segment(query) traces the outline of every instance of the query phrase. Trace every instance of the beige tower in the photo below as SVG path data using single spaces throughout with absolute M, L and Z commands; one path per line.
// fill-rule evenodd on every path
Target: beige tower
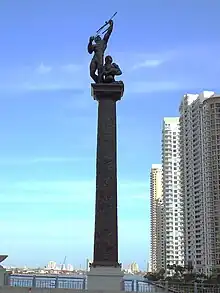
M 162 189 L 162 166 L 159 164 L 153 164 L 151 169 L 150 178 L 150 189 L 151 211 L 151 259 L 150 261 L 151 265 L 151 269 L 153 272 L 158 271 L 164 266 L 163 251 L 163 212 Z

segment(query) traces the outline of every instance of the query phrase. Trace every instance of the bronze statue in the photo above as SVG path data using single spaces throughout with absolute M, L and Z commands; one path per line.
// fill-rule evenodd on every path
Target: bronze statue
M 91 55 L 94 51 L 94 54 L 90 64 L 90 74 L 91 78 L 95 81 L 95 83 L 101 82 L 101 76 L 103 67 L 103 63 L 104 53 L 107 47 L 107 45 L 108 41 L 113 29 L 113 20 L 111 20 L 107 23 L 109 23 L 109 27 L 102 40 L 99 34 L 95 37 L 90 37 L 88 47 L 88 51 Z M 98 75 L 97 76 L 96 71 L 98 71 Z M 93 41 L 95 41 L 95 44 L 93 44 Z
M 93 79 L 95 83 L 110 83 L 115 82 L 115 77 L 116 75 L 120 75 L 122 74 L 121 70 L 117 64 L 111 62 L 113 62 L 113 61 L 111 56 L 107 56 L 105 59 L 105 65 L 104 62 L 104 54 L 107 47 L 108 41 L 110 37 L 113 30 L 113 22 L 112 18 L 117 14 L 115 13 L 109 21 L 105 22 L 105 24 L 98 30 L 97 30 L 95 38 L 94 36 L 90 37 L 88 47 L 88 53 L 90 54 L 94 53 L 94 54 L 90 63 L 90 75 L 92 79 Z M 109 25 L 107 29 L 103 32 L 101 33 L 104 34 L 103 40 L 100 35 L 101 31 L 108 25 Z
M 108 56 L 105 57 L 105 63 L 103 67 L 102 74 L 102 82 L 105 83 L 110 83 L 115 82 L 115 76 L 118 76 L 122 74 L 122 72 L 118 65 L 116 63 L 112 63 L 113 61 L 112 57 L 108 55 Z

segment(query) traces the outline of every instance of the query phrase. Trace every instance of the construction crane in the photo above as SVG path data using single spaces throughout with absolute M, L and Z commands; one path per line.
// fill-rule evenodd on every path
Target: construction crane
M 64 271 L 66 260 L 66 256 L 65 256 L 61 267 L 61 271 Z

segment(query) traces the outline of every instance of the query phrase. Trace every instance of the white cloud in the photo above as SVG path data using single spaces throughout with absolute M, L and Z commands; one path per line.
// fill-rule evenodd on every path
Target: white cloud
M 1 182 L 0 187 L 0 200 L 1 204 L 6 203 L 40 203 L 38 204 L 47 203 L 77 203 L 83 203 L 88 200 L 95 200 L 95 187 L 96 189 L 95 179 L 91 180 L 59 181 L 25 181 L 13 182 L 7 183 Z M 144 194 L 146 189 L 146 196 L 147 198 L 148 183 L 135 181 L 120 181 L 118 184 L 118 195 L 120 204 L 122 205 L 125 198 L 127 203 L 135 201 L 134 200 L 133 194 Z
M 15 158 L 9 157 L 11 158 L 0 158 L 0 165 L 27 165 L 31 164 L 50 163 L 65 163 L 72 162 L 87 161 L 93 159 L 90 157 L 42 157 L 24 158 Z
M 48 220 L 44 220 L 43 225 L 40 221 L 40 214 L 38 219 L 34 218 L 28 220 L 21 219 L 17 219 L 17 222 L 21 228 L 13 229 L 14 226 L 12 221 L 8 222 L 9 221 L 0 221 L 1 227 L 5 226 L 5 229 L 1 229 L 1 237 L 6 234 L 8 239 L 12 237 L 17 238 L 17 237 L 21 239 L 26 242 L 29 238 L 27 236 L 31 234 L 31 242 L 37 240 L 41 242 L 43 238 L 47 239 L 47 242 L 55 239 L 60 240 L 58 239 L 63 239 L 63 241 L 69 240 L 73 241 L 76 239 L 80 241 L 81 240 L 87 241 L 89 237 L 92 243 L 93 236 L 93 232 L 94 222 L 87 219 L 86 220 L 82 219 L 69 219 L 67 222 L 66 219 L 50 219 L 48 216 Z M 34 234 L 30 233 L 32 227 L 35 227 Z M 74 229 L 74 227 L 80 227 L 80 229 Z M 66 232 L 69 231 L 69 233 Z
M 90 59 L 82 61 L 82 64 L 72 63 L 62 65 L 62 64 L 55 67 L 47 66 L 42 62 L 35 71 L 31 68 L 23 69 L 24 73 L 20 74 L 22 70 L 12 71 L 14 75 L 14 83 L 12 78 L 9 85 L 8 81 L 0 83 L 0 91 L 7 91 L 19 93 L 19 91 L 56 91 L 63 90 L 84 91 L 90 87 L 90 79 L 87 73 L 87 64 L 85 63 Z M 128 73 L 128 80 L 126 88 L 131 84 L 130 89 L 131 87 L 132 92 L 146 92 L 161 91 L 176 88 L 176 84 L 169 82 L 161 82 L 156 80 L 148 83 L 142 82 L 138 82 L 132 85 L 131 81 L 129 79 L 129 71 L 132 69 L 159 67 L 163 62 L 171 59 L 171 53 L 158 53 L 154 54 L 142 53 L 124 53 L 116 53 L 119 63 L 126 74 L 121 78 L 125 79 Z M 38 72 L 37 76 L 34 72 Z M 134 80 L 134 75 L 131 79 Z M 9 76 L 13 76 L 11 73 Z
M 35 192 L 31 190 L 29 191 L 27 190 L 22 193 L 17 192 L 16 197 L 15 195 L 11 195 L 7 197 L 6 198 L 4 194 L 0 194 L 0 198 L 2 198 L 0 201 L 1 204 L 27 204 L 35 204 L 35 208 L 37 204 L 42 205 L 49 204 L 49 206 L 53 205 L 62 204 L 81 204 L 85 205 L 85 203 L 90 205 L 92 200 L 93 201 L 95 197 L 95 189 L 94 187 L 86 191 L 85 193 L 85 189 L 84 188 L 82 192 L 77 189 L 73 188 L 68 191 L 67 190 L 61 191 L 60 191 L 59 195 L 56 190 L 52 195 L 52 191 L 44 190 L 37 192 Z
M 79 71 L 80 65 L 69 64 L 65 65 L 60 64 L 56 66 L 48 66 L 42 62 L 37 68 L 32 66 L 16 68 L 7 68 L 7 72 L 3 72 L 0 67 L 0 91 L 2 92 L 14 94 L 14 93 L 19 94 L 24 92 L 43 91 L 60 91 L 64 90 L 77 91 L 83 91 L 90 86 L 89 82 L 89 76 L 85 73 L 79 74 L 78 69 Z
M 215 60 L 214 65 L 212 68 L 213 75 L 219 72 L 218 61 L 215 57 L 218 55 L 219 45 L 211 44 L 205 44 L 198 46 L 191 44 L 186 47 L 175 48 L 167 51 L 149 52 L 114 52 L 113 56 L 116 63 L 118 62 L 121 67 L 123 72 L 122 79 L 124 80 L 128 77 L 126 84 L 126 90 L 130 86 L 131 91 L 135 93 L 148 93 L 158 91 L 166 91 L 178 89 L 197 88 L 204 84 L 203 80 L 195 79 L 196 76 L 203 76 L 197 74 L 202 65 L 205 73 L 205 68 L 210 68 L 210 60 L 206 55 L 212 56 L 212 60 Z M 0 91 L 13 94 L 25 91 L 48 91 L 71 90 L 84 90 L 89 88 L 90 84 L 90 79 L 87 73 L 88 64 L 90 60 L 90 56 L 77 62 L 48 66 L 43 62 L 36 68 L 32 67 L 14 68 L 7 68 L 7 72 L 0 69 Z M 156 68 L 160 71 L 160 67 L 164 62 L 163 73 L 169 81 L 160 81 L 161 71 L 158 75 L 154 75 L 154 80 L 145 82 L 139 82 L 140 77 L 138 69 L 143 68 Z M 216 82 L 213 78 L 209 80 L 210 87 L 215 87 Z M 174 80 L 180 81 L 187 76 L 188 80 L 183 82 L 181 86 Z M 208 77 L 204 75 L 204 81 Z M 132 81 L 135 83 L 131 86 Z M 169 69 L 172 65 L 172 70 Z M 194 81 L 192 85 L 191 80 Z
M 82 68 L 82 66 L 78 64 L 68 64 L 66 65 L 65 65 L 61 67 L 63 71 L 69 72 L 70 73 L 74 73 L 78 71 Z
M 67 255 L 68 264 L 74 262 L 80 264 L 83 258 L 87 256 L 92 258 L 93 250 L 94 228 L 94 214 L 88 219 L 70 219 L 68 220 L 60 218 L 48 220 L 42 223 L 39 216 L 34 219 L 33 217 L 21 220 L 18 218 L 16 222 L 0 221 L 1 231 L 1 250 L 10 256 L 4 263 L 6 265 L 24 265 L 37 266 L 45 264 L 49 260 L 53 259 L 59 263 L 63 260 L 64 255 Z M 147 215 L 144 220 L 138 219 L 124 220 L 119 218 L 119 260 L 125 265 L 132 262 L 134 259 L 141 265 L 147 254 L 150 244 L 150 222 Z M 26 259 L 18 257 L 24 254 Z M 72 250 L 76 253 L 72 256 Z M 31 251 L 27 249 L 31 246 Z M 142 253 L 137 253 L 137 251 L 142 251 Z M 66 253 L 63 255 L 63 250 Z M 61 245 L 63 249 L 60 249 Z
M 83 86 L 79 83 L 74 82 L 70 83 L 66 82 L 61 82 L 60 80 L 56 82 L 58 83 L 48 82 L 38 82 L 26 83 L 22 84 L 24 85 L 18 86 L 18 90 L 29 91 L 52 91 L 69 90 L 79 90 L 83 89 Z
M 3 237 L 7 235 L 7 238 L 11 238 L 15 239 L 19 238 L 26 242 L 29 238 L 27 236 L 31 234 L 31 238 L 30 241 L 42 241 L 42 238 L 44 238 L 51 242 L 54 240 L 68 241 L 87 242 L 93 242 L 94 225 L 93 216 L 92 214 L 90 219 L 69 219 L 67 222 L 66 219 L 49 219 L 42 224 L 39 219 L 35 219 L 23 220 L 18 219 L 19 227 L 22 227 L 22 229 L 15 229 L 13 222 L 0 221 L 1 229 L 1 236 Z M 146 222 L 140 219 L 120 220 L 119 218 L 119 237 L 125 242 L 129 240 L 127 243 L 139 243 L 147 238 L 149 233 L 140 233 L 140 229 L 138 228 L 145 227 L 147 232 L 149 229 L 149 222 L 146 216 Z M 33 227 L 35 227 L 33 235 L 31 232 Z M 80 227 L 80 229 L 76 229 L 76 227 Z
M 39 205 L 34 203 L 35 211 L 23 204 L 23 209 L 19 212 L 21 206 L 17 206 L 17 211 L 13 210 L 12 204 L 11 206 L 8 217 L 0 216 L 1 236 L 1 247 L 3 252 L 6 251 L 10 255 L 9 262 L 14 261 L 19 253 L 24 252 L 25 247 L 31 246 L 36 255 L 40 255 L 44 251 L 48 252 L 41 257 L 45 263 L 45 257 L 49 259 L 54 259 L 53 255 L 60 258 L 60 244 L 64 247 L 68 254 L 69 249 L 80 252 L 86 255 L 92 255 L 93 240 L 94 234 L 94 220 L 95 181 L 89 181 L 73 182 L 69 181 L 51 182 L 23 182 L 14 186 L 14 191 L 19 191 L 21 186 L 32 186 L 36 187 L 40 183 L 41 187 L 49 183 L 50 187 L 54 186 L 54 192 L 59 185 L 60 188 L 69 187 L 75 185 L 83 189 L 84 194 L 76 198 L 81 202 L 66 201 L 65 205 L 67 209 L 68 216 L 66 216 L 61 204 L 52 214 L 53 206 L 53 199 L 56 203 L 56 196 L 51 194 L 51 205 L 45 205 L 43 202 L 44 214 Z M 119 250 L 121 261 L 127 259 L 128 255 L 132 258 L 131 261 L 136 257 L 137 259 L 136 251 L 146 248 L 149 242 L 150 224 L 148 211 L 142 211 L 134 206 L 128 209 L 124 204 L 119 210 Z M 130 196 L 129 181 L 120 183 L 120 187 L 125 187 L 124 192 L 125 204 L 128 201 L 135 201 Z M 132 181 L 130 184 L 132 188 L 137 190 L 145 186 L 144 182 L 138 182 Z M 26 257 L 29 261 L 36 262 L 36 257 L 31 258 L 31 254 L 27 252 Z M 93 201 L 88 200 L 88 192 L 92 193 Z M 66 200 L 65 188 L 62 193 L 64 201 Z M 145 233 L 140 233 L 140 229 L 144 229 Z M 16 252 L 13 243 L 17 243 Z M 38 256 L 37 261 L 41 261 Z M 17 193 L 18 198 L 21 196 Z M 88 205 L 84 205 L 88 201 Z M 93 190 L 90 189 L 93 185 Z M 51 246 L 54 249 L 50 250 Z M 69 207 L 71 207 L 71 214 Z
M 43 162 L 54 163 L 73 162 L 82 161 L 86 160 L 86 161 L 91 159 L 92 158 L 84 157 L 38 157 L 40 158 L 36 158 L 29 161 L 32 163 L 39 163 Z
M 11 184 L 10 185 L 12 189 L 25 192 L 44 193 L 49 195 L 54 194 L 54 195 L 59 194 L 57 195 L 64 194 L 74 194 L 78 193 L 82 194 L 86 194 L 88 190 L 91 190 L 95 185 L 95 181 L 91 180 L 79 180 L 71 181 L 65 180 L 63 181 L 25 181 L 15 182 Z M 8 187 L 10 191 L 10 187 L 8 186 Z
M 50 72 L 51 72 L 52 68 L 52 67 L 44 65 L 43 61 L 36 69 L 36 72 L 40 74 L 46 74 Z
M 150 82 L 146 81 L 139 81 L 141 82 L 136 82 L 130 83 L 130 86 L 129 86 L 127 91 L 130 93 L 148 93 L 170 91 L 176 90 L 184 88 L 184 85 L 179 84 L 178 82 L 172 81 L 154 81 Z
M 172 61 L 173 57 L 176 54 L 170 51 L 166 51 L 168 52 L 139 52 L 134 53 L 132 52 L 118 52 L 114 55 L 117 57 L 116 64 L 118 60 L 118 62 L 122 69 L 126 70 L 128 72 L 132 72 L 132 75 L 134 70 L 137 70 L 143 68 L 156 68 L 168 61 Z
M 4 188 L 0 188 L 0 203 L 16 203 L 33 204 L 31 203 L 40 204 L 45 204 L 72 203 L 83 203 L 84 201 L 93 200 L 95 195 L 95 181 L 87 181 L 84 180 L 80 181 L 39 181 L 19 182 L 12 184 L 9 186 Z M 11 196 L 3 196 L 8 193 Z
M 138 63 L 135 65 L 134 65 L 132 69 L 135 70 L 143 68 L 151 68 L 160 66 L 163 62 L 162 60 L 156 59 L 150 59 L 146 60 L 142 62 Z

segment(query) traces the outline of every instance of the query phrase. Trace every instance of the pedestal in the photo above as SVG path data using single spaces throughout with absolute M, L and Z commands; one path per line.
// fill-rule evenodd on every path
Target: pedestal
M 124 273 L 122 272 L 120 267 L 115 268 L 113 267 L 92 267 L 90 271 L 87 273 L 88 281 L 87 285 L 88 289 L 88 290 L 92 290 L 97 291 L 95 290 L 115 291 L 123 291 L 123 279 Z
M 4 269 L 4 267 L 0 265 L 0 287 L 4 286 L 5 285 L 5 281 L 6 269 Z M 0 263 L 4 261 L 8 256 L 9 255 L 0 255 Z
M 3 287 L 5 284 L 5 279 L 6 269 L 0 267 L 0 287 Z
M 123 96 L 124 88 L 124 83 L 114 83 L 112 84 L 92 84 L 92 94 L 94 99 L 98 101 L 98 120 L 97 143 L 96 174 L 96 195 L 95 218 L 94 249 L 93 261 L 90 272 L 88 274 L 88 290 L 120 290 L 123 275 L 121 271 L 121 266 L 118 262 L 118 227 L 117 204 L 117 159 L 116 112 L 116 103 Z

